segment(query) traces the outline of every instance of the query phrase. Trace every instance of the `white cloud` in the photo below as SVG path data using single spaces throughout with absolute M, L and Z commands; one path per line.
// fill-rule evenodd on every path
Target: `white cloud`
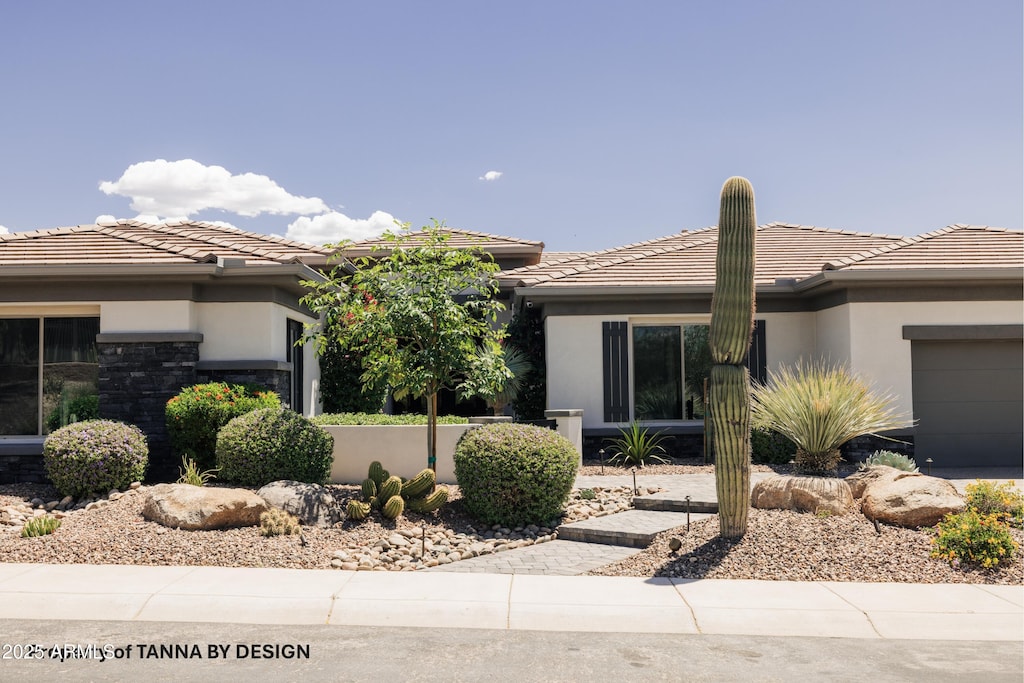
M 9 232 L 8 228 L 2 225 L 0 225 L 0 234 L 8 234 Z
M 112 215 L 108 214 L 104 214 L 96 217 L 94 223 L 98 224 L 103 223 L 109 223 L 116 222 L 116 217 Z
M 119 195 L 131 198 L 131 208 L 149 217 L 168 216 L 187 216 L 206 209 L 220 209 L 250 218 L 264 213 L 275 214 L 320 214 L 330 210 L 321 198 L 291 195 L 267 176 L 250 173 L 234 175 L 221 166 L 206 166 L 192 159 L 173 161 L 158 159 L 131 164 L 117 181 L 101 181 L 99 189 L 109 195 Z
M 286 235 L 287 239 L 314 244 L 334 243 L 344 239 L 361 240 L 379 236 L 386 231 L 396 229 L 395 219 L 391 214 L 381 211 L 375 211 L 366 219 L 354 219 L 336 211 L 312 217 L 301 216 L 289 225 Z
M 488 181 L 495 181 L 501 178 L 504 172 L 498 171 L 492 171 L 487 172 L 478 179 Z

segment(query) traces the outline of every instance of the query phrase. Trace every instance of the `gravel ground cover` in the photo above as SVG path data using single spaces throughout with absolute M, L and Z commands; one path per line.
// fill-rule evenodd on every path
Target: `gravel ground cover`
M 212 531 L 180 531 L 147 521 L 141 516 L 145 487 L 86 509 L 68 512 L 56 534 L 34 538 L 20 538 L 17 526 L 0 524 L 0 560 L 9 562 L 73 563 L 414 570 L 553 539 L 553 526 L 508 529 L 481 526 L 464 512 L 457 487 L 451 487 L 451 502 L 434 515 L 409 514 L 391 523 L 374 516 L 358 524 L 345 522 L 328 529 L 305 527 L 302 536 L 261 537 L 257 527 Z M 594 575 L 779 580 L 1024 584 L 1024 565 L 1019 554 L 1011 564 L 994 570 L 956 569 L 929 557 L 931 530 L 910 530 L 881 524 L 880 532 L 860 514 L 823 517 L 805 513 L 751 510 L 747 533 L 739 542 L 719 539 L 717 516 L 659 534 L 650 547 L 626 560 L 589 572 Z M 574 491 L 563 523 L 628 509 L 631 490 L 623 487 L 601 487 L 585 499 Z M 9 506 L 23 506 L 35 497 L 48 502 L 61 498 L 50 486 L 21 484 L 0 486 L 0 511 Z M 713 469 L 700 463 L 645 466 L 643 474 L 711 473 Z M 331 491 L 342 504 L 359 495 L 358 486 L 330 486 Z M 629 469 L 604 466 L 606 475 L 629 473 Z M 598 474 L 600 466 L 587 463 L 580 474 Z M 784 467 L 753 466 L 755 471 L 786 471 Z M 1024 547 L 1024 533 L 1014 529 L 1014 538 Z M 681 546 L 673 551 L 669 545 L 676 538 Z

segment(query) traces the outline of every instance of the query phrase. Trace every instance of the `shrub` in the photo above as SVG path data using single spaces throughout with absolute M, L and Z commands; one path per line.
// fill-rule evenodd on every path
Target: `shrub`
M 669 438 L 658 432 L 652 435 L 647 428 L 642 428 L 639 422 L 634 421 L 630 423 L 628 427 L 620 428 L 620 437 L 606 439 L 617 452 L 611 457 L 609 463 L 642 468 L 649 459 L 664 463 L 669 462 L 667 458 L 661 456 L 667 452 L 661 444 Z
M 62 494 L 77 497 L 118 489 L 126 489 L 131 482 L 142 480 L 148 461 L 148 448 L 145 435 L 136 427 L 118 422 L 103 420 L 91 420 L 71 424 L 53 432 L 44 440 L 44 466 L 51 481 Z
M 43 515 L 28 520 L 23 527 L 20 534 L 22 538 L 35 537 L 52 534 L 61 526 L 61 519 L 47 515 Z
M 63 402 L 47 415 L 46 424 L 47 430 L 51 432 L 67 424 L 79 421 L 99 419 L 99 399 L 97 394 L 84 394 Z
M 992 568 L 1012 558 L 1017 549 L 1017 544 L 1012 537 L 1009 527 L 1000 518 L 999 514 L 980 514 L 977 510 L 969 508 L 963 513 L 946 515 L 945 519 L 937 526 L 937 535 L 932 541 L 933 548 L 931 552 L 931 557 L 945 560 L 955 567 L 961 564 L 979 565 L 984 568 Z
M 1007 482 L 997 485 L 993 482 L 980 480 L 966 486 L 966 503 L 968 508 L 976 510 L 979 514 L 986 515 L 993 514 L 1019 527 L 1024 521 L 1024 494 L 1011 482 Z
M 790 439 L 797 447 L 795 459 L 798 471 L 810 473 L 834 473 L 841 456 L 839 447 L 853 438 L 905 426 L 910 420 L 895 410 L 893 396 L 875 394 L 872 388 L 845 367 L 812 362 L 798 364 L 792 368 L 784 366 L 771 375 L 766 385 L 754 385 L 752 392 L 752 421 L 754 427 L 768 428 Z
M 766 428 L 753 428 L 751 434 L 751 454 L 752 462 L 759 464 L 787 464 L 794 459 L 796 452 L 796 445 L 783 435 Z
M 543 523 L 561 514 L 574 482 L 577 469 L 578 455 L 572 443 L 552 430 L 529 425 L 504 423 L 488 425 L 466 432 L 460 440 L 454 454 L 455 472 L 467 511 L 482 522 L 510 526 L 533 523 Z
M 325 483 L 329 476 L 332 462 L 333 439 L 327 432 L 295 412 L 281 408 L 265 408 L 236 417 L 220 430 L 217 441 L 217 461 L 223 479 L 243 485 L 259 487 L 274 481 L 285 479 L 318 484 Z
M 201 469 L 214 468 L 218 430 L 234 418 L 257 409 L 280 407 L 280 399 L 276 393 L 254 385 L 231 385 L 224 383 L 217 382 L 186 387 L 166 404 L 165 413 L 167 428 L 173 453 L 193 459 Z
M 870 466 L 879 465 L 888 466 L 900 470 L 910 472 L 918 472 L 919 470 L 915 461 L 905 455 L 889 451 L 877 451 L 870 456 L 860 465 L 860 469 L 864 469 Z
M 418 414 L 396 415 L 389 415 L 373 413 L 338 413 L 336 414 L 323 414 L 312 418 L 313 422 L 320 425 L 340 425 L 344 426 L 357 425 L 387 426 L 398 425 L 427 425 L 427 416 Z M 437 420 L 438 424 L 468 424 L 468 419 L 464 417 L 451 416 L 439 416 Z

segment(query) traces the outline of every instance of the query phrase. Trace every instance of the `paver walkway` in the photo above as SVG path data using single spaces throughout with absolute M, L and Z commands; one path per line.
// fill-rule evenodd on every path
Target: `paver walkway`
M 580 575 L 599 567 L 619 561 L 639 552 L 638 548 L 592 543 L 584 543 L 565 540 L 556 540 L 537 544 L 477 557 L 431 568 L 425 571 L 503 574 L 525 574 L 571 576 Z

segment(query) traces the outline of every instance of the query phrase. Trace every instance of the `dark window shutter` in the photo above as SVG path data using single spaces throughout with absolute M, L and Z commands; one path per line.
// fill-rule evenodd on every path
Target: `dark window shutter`
M 628 360 L 628 322 L 603 322 L 603 369 L 604 391 L 604 422 L 629 422 L 629 383 Z
M 765 321 L 761 320 L 755 320 L 751 346 L 749 350 L 746 364 L 749 370 L 752 382 L 766 383 L 767 377 L 766 350 Z

